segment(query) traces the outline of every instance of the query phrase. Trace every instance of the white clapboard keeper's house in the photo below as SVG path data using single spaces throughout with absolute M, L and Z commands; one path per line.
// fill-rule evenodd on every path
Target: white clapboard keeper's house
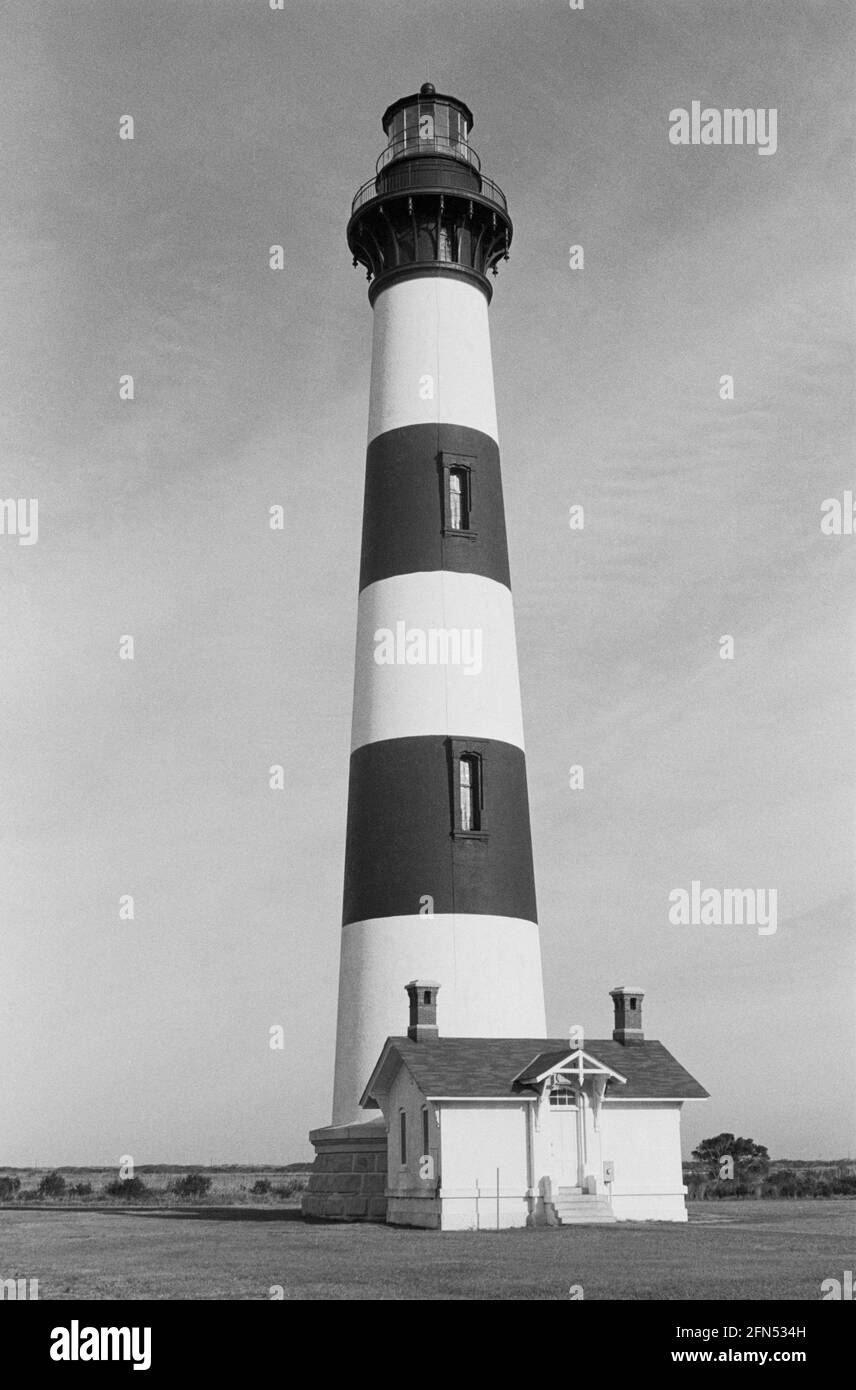
M 680 1141 L 680 1115 L 684 1102 L 706 1098 L 708 1093 L 659 1042 L 645 1039 L 641 1024 L 642 990 L 622 986 L 611 991 L 616 1019 L 611 1040 L 582 1041 L 573 1029 L 571 1040 L 536 1038 L 442 1038 L 437 1027 L 437 981 L 413 980 L 406 987 L 411 1006 L 407 1037 L 388 1037 L 361 1099 L 364 1110 L 382 1110 L 387 1136 L 387 1223 L 450 1230 L 637 1220 L 687 1221 Z

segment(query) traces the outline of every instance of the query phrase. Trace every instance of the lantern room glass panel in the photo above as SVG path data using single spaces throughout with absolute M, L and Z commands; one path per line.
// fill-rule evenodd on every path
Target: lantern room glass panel
M 386 162 L 401 155 L 447 153 L 474 163 L 468 144 L 468 132 L 466 118 L 457 108 L 435 98 L 427 96 L 414 101 L 394 114 L 389 127 Z

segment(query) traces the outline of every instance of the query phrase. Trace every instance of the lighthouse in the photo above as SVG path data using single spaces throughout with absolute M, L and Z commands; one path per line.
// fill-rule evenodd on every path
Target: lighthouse
M 360 1099 L 386 1037 L 400 1034 L 404 989 L 419 982 L 440 983 L 445 1035 L 462 1038 L 545 1037 L 545 1023 L 520 692 L 488 319 L 494 277 L 511 244 L 512 226 L 505 195 L 483 172 L 470 139 L 474 119 L 467 105 L 425 83 L 417 94 L 395 101 L 382 116 L 386 141 L 373 176 L 355 195 L 346 235 L 355 266 L 365 267 L 374 322 L 357 624 L 332 1124 L 311 1134 L 318 1155 L 305 1209 L 310 1215 L 381 1218 L 383 1129 L 360 1108 Z

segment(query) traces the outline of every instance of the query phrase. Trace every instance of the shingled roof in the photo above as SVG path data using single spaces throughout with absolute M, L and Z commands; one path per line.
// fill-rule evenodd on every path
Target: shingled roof
M 450 1038 L 416 1042 L 404 1037 L 390 1037 L 385 1046 L 361 1101 L 363 1108 L 378 1108 L 372 1092 L 376 1089 L 378 1076 L 395 1056 L 406 1066 L 425 1096 L 459 1098 L 506 1098 L 532 1096 L 534 1077 L 555 1066 L 578 1049 L 563 1039 L 518 1039 Z M 627 1079 L 625 1085 L 610 1079 L 605 1099 L 705 1099 L 709 1094 L 656 1039 L 628 1045 L 611 1040 L 585 1040 L 584 1052 Z

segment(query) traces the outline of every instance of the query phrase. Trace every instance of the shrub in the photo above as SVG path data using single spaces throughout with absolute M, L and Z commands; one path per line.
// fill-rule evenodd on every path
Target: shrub
M 148 1195 L 148 1189 L 141 1178 L 135 1176 L 127 1179 L 115 1179 L 105 1186 L 104 1191 L 106 1195 L 128 1199 Z
M 187 1198 L 202 1197 L 209 1191 L 212 1181 L 211 1177 L 200 1173 L 190 1173 L 174 1182 L 173 1190 L 178 1197 Z
M 308 1184 L 305 1175 L 299 1176 L 287 1179 L 280 1185 L 271 1189 L 273 1194 L 280 1198 L 288 1198 L 297 1193 L 302 1193 Z
M 88 1182 L 82 1182 L 73 1186 L 70 1190 L 75 1196 L 87 1196 L 92 1194 L 92 1185 Z
M 40 1182 L 38 1188 L 39 1195 L 43 1197 L 57 1197 L 65 1194 L 67 1186 L 66 1181 L 62 1175 L 56 1171 L 52 1171 L 43 1177 Z
M 796 1198 L 805 1192 L 804 1186 L 799 1174 L 792 1170 L 778 1170 L 768 1178 L 767 1182 L 769 1186 L 779 1198 Z
M 21 1185 L 21 1181 L 19 1177 L 8 1175 L 10 1176 L 0 1176 L 0 1201 L 11 1200 L 20 1189 Z
M 252 1195 L 268 1195 L 271 1191 L 271 1184 L 269 1180 L 265 1179 L 258 1179 L 250 1190 Z

